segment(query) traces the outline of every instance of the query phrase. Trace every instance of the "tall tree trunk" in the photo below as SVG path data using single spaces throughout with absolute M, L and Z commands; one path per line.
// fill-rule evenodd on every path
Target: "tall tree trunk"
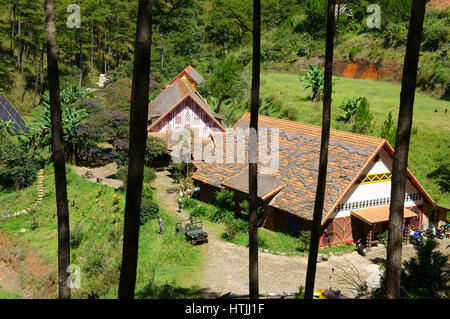
M 23 103 L 24 95 L 24 63 L 25 47 L 24 45 L 22 52 L 20 56 L 21 56 L 20 62 L 21 72 L 21 94 L 20 92 L 21 103 Z
M 17 66 L 20 66 L 21 56 L 20 35 L 21 37 L 21 23 L 20 8 L 18 4 L 18 38 L 17 56 Z
M 258 258 L 258 233 L 257 210 L 258 201 L 257 196 L 257 172 L 258 151 L 257 147 L 258 139 L 257 133 L 258 129 L 259 96 L 260 92 L 260 58 L 261 54 L 260 43 L 260 34 L 261 5 L 260 0 L 253 0 L 253 42 L 252 65 L 252 78 L 251 99 L 249 149 L 249 288 L 250 298 L 255 299 L 259 298 Z
M 80 57 L 79 58 L 79 80 L 78 85 L 81 89 L 82 84 L 83 72 L 83 60 L 82 43 L 81 36 L 80 34 L 79 43 L 79 53 Z
M 69 274 L 66 270 L 70 264 L 70 248 L 69 244 L 70 238 L 69 217 L 69 213 L 67 197 L 67 190 L 65 164 L 65 156 L 63 140 L 62 111 L 61 111 L 59 78 L 58 63 L 58 46 L 56 36 L 55 11 L 54 0 L 45 0 L 45 6 L 46 18 L 45 22 L 47 41 L 47 64 L 49 85 L 50 99 L 52 146 L 52 152 L 54 165 L 56 198 L 58 222 L 58 276 L 59 298 L 64 299 L 71 299 L 71 293 L 68 281 Z
M 11 34 L 10 49 L 11 55 L 13 52 L 13 42 L 15 33 L 16 19 L 16 6 L 14 3 L 13 8 L 13 19 L 11 29 Z
M 43 44 L 42 46 L 39 63 L 38 68 L 38 72 L 36 76 L 35 87 L 34 93 L 33 96 L 32 108 L 34 108 L 36 104 L 36 97 L 38 89 L 39 84 L 41 77 L 41 75 L 43 64 L 44 49 L 45 45 Z M 41 81 L 40 85 L 42 85 L 42 83 Z
M 130 131 L 128 176 L 125 211 L 123 247 L 122 262 L 118 295 L 120 299 L 134 298 L 137 264 L 141 199 L 142 191 L 144 162 L 144 157 L 146 146 L 150 72 L 151 33 L 152 13 L 152 0 L 140 0 L 139 2 L 135 46 L 134 65 L 131 100 L 130 105 Z
M 398 298 L 400 294 L 400 281 L 402 250 L 402 238 L 405 192 L 408 157 L 411 129 L 412 125 L 413 109 L 415 95 L 416 81 L 423 24 L 425 12 L 426 0 L 414 0 L 412 4 L 403 73 L 402 78 L 402 88 L 400 96 L 400 106 L 392 172 L 392 181 L 389 224 L 389 231 L 387 253 L 386 276 L 386 297 L 390 299 Z
M 94 38 L 94 23 L 92 19 L 91 21 L 91 50 L 90 69 L 90 75 L 92 79 L 93 77 L 93 56 Z
M 106 31 L 105 32 L 104 48 L 104 74 L 108 73 L 107 72 L 107 63 L 106 48 L 106 42 L 107 38 Z
M 326 177 L 328 157 L 328 151 L 330 132 L 331 98 L 332 94 L 332 75 L 333 55 L 334 41 L 335 23 L 334 19 L 335 15 L 335 0 L 328 0 L 327 13 L 326 45 L 325 60 L 324 83 L 323 115 L 322 120 L 322 127 L 319 166 L 317 187 L 314 207 L 310 246 L 308 257 L 308 263 L 306 276 L 305 293 L 305 299 L 312 299 L 313 297 L 316 269 L 319 241 L 321 234 L 321 225 L 326 185 Z

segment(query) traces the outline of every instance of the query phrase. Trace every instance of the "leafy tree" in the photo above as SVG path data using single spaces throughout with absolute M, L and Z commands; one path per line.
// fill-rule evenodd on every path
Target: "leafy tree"
M 397 129 L 394 124 L 394 122 L 392 118 L 392 112 L 389 112 L 387 117 L 382 126 L 381 129 L 380 137 L 384 139 L 388 140 L 391 146 L 395 147 L 395 138 Z
M 449 283 L 450 279 L 450 275 L 447 270 L 449 265 L 447 261 L 449 257 L 437 250 L 439 244 L 435 239 L 429 238 L 426 241 L 422 240 L 419 244 L 414 247 L 416 251 L 416 256 L 411 258 L 409 261 L 404 262 L 404 267 L 401 274 L 401 283 L 402 287 L 406 292 L 410 298 L 448 298 L 450 295 L 450 288 Z
M 216 202 L 218 206 L 222 209 L 232 211 L 234 208 L 234 192 L 225 188 L 221 190 L 216 192 Z
M 345 112 L 344 116 L 339 117 L 338 120 L 343 121 L 347 123 L 353 123 L 354 121 L 356 112 L 361 103 L 362 99 L 365 99 L 362 97 L 352 97 L 354 98 L 344 100 L 339 107 L 341 109 Z
M 79 133 L 80 124 L 89 116 L 88 112 L 82 108 L 75 108 L 62 105 L 62 111 L 63 135 L 66 160 L 72 163 L 81 156 L 81 152 L 86 146 L 85 144 L 90 142 L 88 136 L 84 136 Z M 30 134 L 36 146 L 43 148 L 50 145 L 52 136 L 51 133 L 51 121 L 50 110 L 49 108 L 45 108 L 38 118 L 30 124 L 31 131 Z
M 168 154 L 167 147 L 165 141 L 159 138 L 151 136 L 150 135 L 147 139 L 147 145 L 145 153 L 145 161 L 147 166 L 148 166 L 152 165 L 153 161 L 157 158 L 162 156 Z
M 311 92 L 311 100 L 315 103 L 319 102 L 322 98 L 324 81 L 324 71 L 319 64 L 315 66 L 308 64 L 308 69 L 304 70 L 305 74 L 299 78 L 301 81 L 306 83 L 305 90 L 310 88 Z
M 438 250 L 439 243 L 434 238 L 428 238 L 417 243 L 414 247 L 416 255 L 403 263 L 400 276 L 400 291 L 398 297 L 410 299 L 426 299 L 449 298 L 450 292 L 449 279 L 450 281 L 450 275 L 446 269 L 448 268 L 448 256 Z M 373 298 L 386 298 L 386 276 L 381 277 L 381 287 L 371 292 Z
M 366 98 L 364 97 L 358 102 L 358 106 L 355 113 L 353 126 L 352 127 L 352 132 L 363 134 L 371 131 L 372 127 L 373 114 L 370 112 L 369 103 L 368 103 Z
M 11 136 L 15 134 L 15 129 L 14 124 L 12 120 L 5 121 L 2 119 L 0 119 L 0 141 L 3 137 L 10 136 Z
M 309 249 L 311 238 L 311 232 L 309 231 L 301 231 L 298 238 L 299 245 L 298 249 L 302 252 L 307 252 Z
M 9 137 L 1 139 L 0 148 L 0 185 L 7 187 L 13 186 L 16 190 L 30 186 L 35 180 L 37 174 L 38 166 L 34 161 L 30 150 Z
M 235 92 L 235 86 L 237 82 L 242 71 L 242 65 L 239 64 L 234 57 L 230 55 L 222 57 L 218 60 L 214 68 L 212 78 L 209 85 L 211 94 L 218 99 L 216 107 L 216 112 L 219 113 L 221 105 L 224 99 L 229 98 L 234 96 Z
M 153 219 L 156 219 L 159 213 L 159 207 L 157 203 L 152 199 L 154 198 L 144 198 L 143 196 L 141 207 L 140 221 L 140 225 L 143 225 L 149 221 Z

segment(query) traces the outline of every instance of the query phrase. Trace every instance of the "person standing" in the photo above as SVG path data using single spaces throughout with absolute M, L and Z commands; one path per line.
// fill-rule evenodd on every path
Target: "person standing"
M 178 201 L 178 213 L 181 213 L 182 209 L 182 201 L 180 198 Z
M 159 234 L 162 235 L 164 232 L 164 225 L 162 220 L 160 216 L 158 216 L 158 222 L 160 230 Z

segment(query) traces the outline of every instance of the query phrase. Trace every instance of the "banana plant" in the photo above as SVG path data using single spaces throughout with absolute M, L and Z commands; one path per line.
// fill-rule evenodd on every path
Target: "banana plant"
M 14 123 L 11 119 L 7 121 L 5 121 L 2 119 L 0 119 L 0 138 L 4 137 L 5 136 L 11 136 L 15 134 Z

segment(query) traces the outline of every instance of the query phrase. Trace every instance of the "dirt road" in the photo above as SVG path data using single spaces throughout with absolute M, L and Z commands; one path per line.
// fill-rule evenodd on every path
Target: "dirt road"
M 248 294 L 248 248 L 225 242 L 219 239 L 219 234 L 206 227 L 209 237 L 209 243 L 203 246 L 204 265 L 203 270 L 203 275 L 199 284 L 201 288 L 206 288 L 219 295 L 230 292 L 237 295 Z M 373 277 L 379 267 L 377 263 L 386 258 L 386 250 L 382 247 L 378 247 L 370 251 L 365 258 L 354 252 L 341 255 L 329 255 L 327 260 L 317 264 L 315 288 L 320 289 L 331 288 L 341 290 L 343 294 L 349 297 L 353 297 L 355 292 L 352 286 L 356 281 L 350 282 L 343 277 L 350 277 L 365 283 L 369 276 Z M 259 277 L 260 293 L 298 292 L 299 286 L 305 286 L 305 280 L 307 264 L 307 257 L 275 255 L 269 253 L 259 252 Z M 157 195 L 168 211 L 176 216 L 178 193 L 167 194 L 167 189 L 174 186 L 171 179 L 166 171 L 158 172 L 154 185 L 157 189 Z M 403 249 L 403 259 L 406 260 L 416 254 L 412 245 L 405 245 Z M 450 239 L 440 240 L 440 249 L 445 251 Z M 183 211 L 183 218 L 187 217 Z

